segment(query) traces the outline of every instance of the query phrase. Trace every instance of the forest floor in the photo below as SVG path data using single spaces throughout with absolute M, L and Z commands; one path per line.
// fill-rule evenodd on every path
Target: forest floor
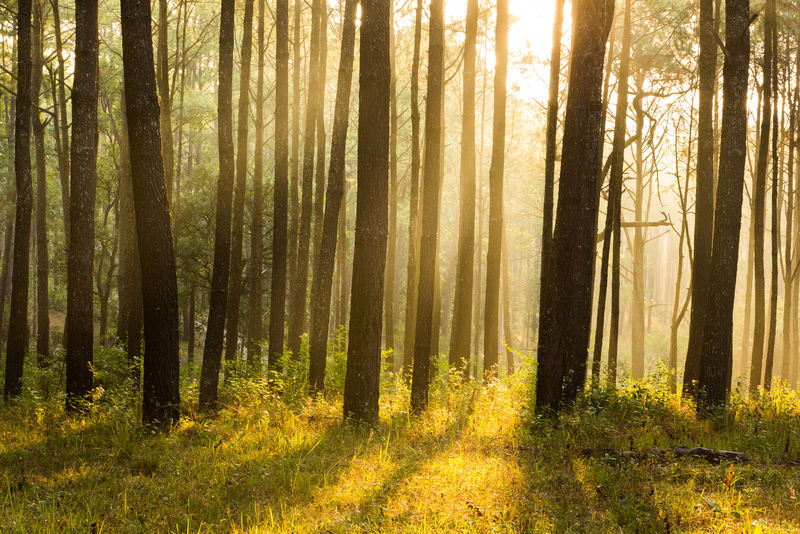
M 800 458 L 800 399 L 790 392 L 757 401 L 734 400 L 732 409 L 718 418 L 698 422 L 690 406 L 682 405 L 660 385 L 636 384 L 615 390 L 597 389 L 587 394 L 575 409 L 552 421 L 529 415 L 530 375 L 524 372 L 486 385 L 447 386 L 444 378 L 435 381 L 429 411 L 416 418 L 407 413 L 408 391 L 401 380 L 383 377 L 380 423 L 371 430 L 341 423 L 341 397 L 333 391 L 328 398 L 306 399 L 299 387 L 278 398 L 262 380 L 230 380 L 223 391 L 223 408 L 212 418 L 188 410 L 179 424 L 168 434 L 151 433 L 136 423 L 136 403 L 129 389 L 111 386 L 110 370 L 100 370 L 96 402 L 89 417 L 64 416 L 58 394 L 45 395 L 57 373 L 30 373 L 23 399 L 0 409 L 1 532 L 691 532 L 763 532 L 800 530 L 800 468 L 791 462 Z M 715 464 L 651 451 L 677 444 L 742 451 L 752 459 L 750 464 Z M 185 378 L 183 401 L 190 407 L 196 400 L 196 388 Z

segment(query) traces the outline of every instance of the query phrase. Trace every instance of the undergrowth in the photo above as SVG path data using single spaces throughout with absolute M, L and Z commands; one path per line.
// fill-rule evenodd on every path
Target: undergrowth
M 62 372 L 58 354 L 50 370 L 27 369 L 23 397 L 0 410 L 0 532 L 746 532 L 799 531 L 800 468 L 792 464 L 800 458 L 800 399 L 794 392 L 781 388 L 752 399 L 735 393 L 729 409 L 707 420 L 697 420 L 693 406 L 671 394 L 662 375 L 616 388 L 597 387 L 587 390 L 574 407 L 556 418 L 537 417 L 530 412 L 531 366 L 527 360 L 518 374 L 482 384 L 439 371 L 432 387 L 430 408 L 418 418 L 408 415 L 409 385 L 392 371 L 390 354 L 384 354 L 380 423 L 370 428 L 341 423 L 341 394 L 344 377 L 344 353 L 335 350 L 328 364 L 327 394 L 308 398 L 303 371 L 304 355 L 284 362 L 291 372 L 276 384 L 260 373 L 229 369 L 221 395 L 221 409 L 214 416 L 196 412 L 196 367 L 185 365 L 182 380 L 183 417 L 170 433 L 153 433 L 139 425 L 139 402 L 123 353 L 106 348 L 95 355 L 97 387 L 89 414 L 76 418 L 63 413 Z M 751 464 L 711 464 L 695 459 L 677 459 L 667 451 L 672 444 L 742 451 L 752 459 Z

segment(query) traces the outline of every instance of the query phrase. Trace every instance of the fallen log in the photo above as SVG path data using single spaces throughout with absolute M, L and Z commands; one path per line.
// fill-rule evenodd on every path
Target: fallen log
M 677 457 L 695 457 L 704 459 L 711 463 L 718 463 L 724 460 L 740 463 L 750 463 L 749 457 L 745 454 L 740 452 L 712 449 L 701 447 L 694 447 L 676 446 L 674 445 L 669 448 Z

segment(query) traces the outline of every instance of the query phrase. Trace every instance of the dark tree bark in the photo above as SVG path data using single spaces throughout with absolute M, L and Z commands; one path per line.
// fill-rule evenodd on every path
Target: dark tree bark
M 337 231 L 344 193 L 346 142 L 348 126 L 354 55 L 355 34 L 356 0 L 348 0 L 345 5 L 342 38 L 341 56 L 337 84 L 337 89 L 331 145 L 331 157 L 329 170 L 321 241 L 312 283 L 311 322 L 309 341 L 310 366 L 309 373 L 311 391 L 321 391 L 324 387 L 332 283 L 337 244 Z M 339 261 L 345 260 L 340 254 Z
M 626 0 L 623 27 L 622 46 L 618 76 L 617 94 L 607 210 L 604 233 L 607 237 L 603 243 L 603 248 L 596 321 L 595 340 L 592 368 L 592 380 L 596 383 L 599 379 L 603 341 L 605 314 L 605 304 L 608 280 L 608 259 L 612 243 L 618 244 L 621 238 L 616 234 L 620 229 L 617 224 L 620 219 L 622 183 L 625 164 L 624 154 L 626 143 L 627 123 L 628 90 L 630 67 L 631 30 L 631 1 Z M 616 380 L 617 352 L 619 321 L 619 249 L 615 248 L 613 262 L 617 268 L 612 270 L 612 293 L 611 330 L 608 359 L 609 383 L 614 384 Z
M 402 370 L 404 374 L 409 375 L 411 371 L 413 361 L 417 306 L 419 267 L 418 263 L 419 241 L 418 215 L 419 199 L 420 147 L 419 78 L 422 15 L 423 7 L 422 0 L 417 0 L 415 15 L 415 23 L 410 95 L 411 100 L 410 107 L 412 132 L 411 139 L 411 157 L 409 207 L 409 244 L 407 270 L 407 290 L 405 314 L 404 321 L 405 325 Z
M 31 97 L 31 0 L 19 0 L 17 10 L 17 73 L 14 156 L 14 164 L 16 183 L 16 206 L 11 299 L 4 388 L 4 400 L 21 395 L 24 357 L 28 342 L 28 328 L 27 319 L 31 215 L 33 205 L 30 152 Z M 77 12 L 78 29 L 81 28 L 81 11 Z M 91 282 L 88 294 L 91 294 Z
M 244 207 L 246 192 L 248 149 L 250 89 L 250 70 L 252 51 L 252 33 L 254 4 L 253 0 L 245 0 L 242 39 L 237 131 L 236 176 L 233 205 L 230 260 L 230 272 L 228 290 L 226 326 L 225 363 L 232 364 L 236 357 L 239 329 L 239 313 L 242 282 L 243 254 Z
M 742 202 L 744 167 L 746 153 L 748 68 L 750 49 L 749 24 L 750 0 L 726 0 L 726 54 L 723 70 L 723 103 L 718 182 L 711 266 L 712 275 L 709 284 L 707 321 L 705 325 L 699 386 L 702 393 L 698 408 L 702 412 L 708 407 L 722 405 L 727 399 L 732 352 L 733 306 L 734 302 Z
M 67 116 L 66 88 L 65 75 L 65 65 L 62 40 L 59 7 L 58 0 L 51 0 L 53 12 L 56 48 L 56 55 L 58 63 L 58 95 L 57 106 L 58 128 L 61 132 L 56 134 L 58 141 L 57 145 L 59 175 L 61 187 L 61 194 L 65 240 L 65 255 L 68 256 L 70 242 L 69 238 L 70 234 L 69 224 L 70 218 L 69 206 L 70 166 L 69 122 Z
M 45 156 L 44 125 L 39 114 L 43 62 L 42 40 L 43 34 L 43 20 L 41 0 L 36 0 L 34 4 L 34 22 L 32 68 L 32 114 L 32 123 L 35 143 L 37 180 L 36 189 L 36 247 L 37 269 L 37 341 L 36 346 L 37 362 L 40 367 L 48 367 L 50 358 L 49 351 L 49 306 L 48 289 L 49 263 L 47 225 L 47 178 Z
M 323 0 L 320 11 L 319 56 L 319 62 L 318 66 L 319 76 L 318 84 L 321 89 L 317 95 L 317 105 L 318 109 L 316 131 L 316 164 L 314 184 L 313 218 L 312 251 L 311 259 L 313 267 L 318 255 L 322 233 L 322 221 L 324 213 L 326 140 L 325 121 L 325 91 L 327 75 L 328 40 L 327 36 L 328 22 L 328 14 L 327 1 Z
M 699 89 L 697 169 L 692 271 L 692 295 L 688 346 L 683 381 L 683 394 L 695 395 L 694 383 L 698 381 L 702 356 L 703 334 L 707 312 L 713 227 L 714 221 L 714 132 L 713 114 L 717 61 L 717 46 L 714 36 L 714 0 L 701 0 L 699 25 L 697 30 L 700 49 L 698 63 Z
M 219 177 L 217 187 L 214 257 L 210 296 L 210 303 L 200 383 L 200 408 L 211 409 L 216 407 L 220 366 L 222 354 L 228 284 L 230 268 L 231 232 L 231 215 L 234 175 L 234 164 L 232 122 L 233 43 L 234 35 L 234 0 L 222 0 L 220 12 L 218 114 Z
M 384 297 L 384 324 L 385 349 L 390 352 L 389 358 L 394 358 L 395 339 L 394 334 L 395 324 L 394 311 L 395 305 L 394 298 L 395 290 L 397 242 L 397 190 L 398 186 L 397 145 L 398 116 L 397 111 L 397 79 L 395 55 L 394 20 L 394 1 L 390 0 L 390 58 L 391 68 L 390 91 L 390 159 L 388 240 L 387 245 L 386 275 Z M 392 364 L 393 359 L 387 363 Z
M 475 210 L 476 206 L 475 123 L 476 46 L 478 27 L 478 16 L 479 4 L 478 0 L 469 0 L 467 4 L 466 30 L 464 54 L 462 121 L 460 173 L 460 201 L 456 283 L 449 354 L 449 363 L 452 368 L 460 368 L 467 378 L 469 371 L 468 365 L 471 352 L 471 342 L 475 241 Z
M 292 73 L 292 139 L 290 199 L 291 208 L 290 215 L 291 219 L 288 229 L 288 249 L 287 253 L 288 277 L 287 283 L 289 289 L 293 288 L 297 259 L 299 223 L 300 219 L 299 188 L 299 168 L 300 123 L 301 93 L 302 89 L 300 75 L 302 70 L 301 59 L 301 53 L 303 44 L 301 8 L 304 0 L 295 0 L 293 14 L 293 50 Z
M 484 373 L 497 373 L 499 346 L 499 302 L 503 223 L 503 183 L 505 148 L 506 81 L 508 57 L 508 0 L 497 0 L 496 56 L 494 90 L 493 134 L 492 153 L 489 175 L 490 196 L 489 203 L 489 234 L 487 256 L 486 281 L 484 351 Z
M 383 0 L 362 0 L 360 51 L 358 135 L 358 182 L 355 242 L 353 266 L 353 284 L 343 410 L 345 418 L 371 423 L 377 421 L 380 366 L 381 318 L 386 252 L 387 227 L 390 77 L 389 37 L 390 31 L 390 2 Z
M 325 90 L 320 86 L 319 57 L 320 12 L 322 0 L 312 0 L 312 22 L 310 39 L 309 78 L 304 132 L 301 203 L 296 267 L 290 290 L 287 340 L 288 350 L 293 358 L 299 358 L 303 332 L 305 326 L 310 247 L 311 243 L 311 228 L 313 205 L 314 156 L 315 140 L 315 130 L 319 108 L 318 92 Z
M 260 363 L 261 351 L 263 311 L 262 296 L 263 240 L 263 170 L 264 140 L 263 136 L 264 124 L 264 64 L 267 44 L 265 40 L 265 22 L 266 0 L 259 0 L 259 6 L 257 27 L 258 41 L 258 65 L 256 99 L 256 118 L 255 127 L 256 131 L 253 188 L 253 206 L 251 223 L 250 262 L 250 276 L 249 313 L 247 341 L 247 354 L 249 367 L 253 368 Z
M 766 325 L 765 320 L 765 283 L 764 252 L 766 188 L 766 179 L 770 145 L 772 93 L 772 34 L 774 30 L 768 15 L 764 19 L 763 89 L 758 155 L 754 188 L 754 208 L 753 215 L 755 256 L 754 260 L 755 274 L 755 309 L 753 347 L 750 374 L 750 392 L 756 392 L 762 380 Z
M 157 32 L 158 36 L 157 43 L 157 68 L 156 72 L 160 107 L 160 127 L 161 147 L 168 202 L 172 204 L 173 173 L 174 157 L 172 139 L 171 107 L 172 105 L 169 78 L 168 45 L 168 0 L 158 0 L 158 6 L 159 10 Z
M 272 263 L 271 276 L 268 366 L 271 371 L 280 372 L 280 361 L 283 354 L 287 267 L 288 186 L 289 158 L 288 141 L 289 134 L 288 125 L 288 74 L 289 46 L 288 0 L 277 0 L 275 20 L 276 32 L 276 87 L 275 118 L 275 171 L 273 195 Z
M 430 364 L 434 290 L 436 271 L 437 241 L 439 222 L 439 210 L 440 168 L 441 162 L 440 153 L 442 122 L 442 113 L 444 76 L 444 0 L 432 0 L 430 10 L 430 29 L 428 61 L 428 81 L 426 102 L 424 180 L 422 204 L 422 217 L 420 231 L 420 253 L 413 368 L 412 376 L 411 409 L 415 413 L 423 410 L 427 407 Z
M 96 0 L 90 0 L 76 5 L 76 22 L 75 69 L 72 96 L 72 127 L 70 201 L 70 247 L 67 268 L 67 307 L 66 330 L 67 341 L 66 360 L 66 376 L 67 410 L 82 409 L 82 400 L 87 397 L 92 387 L 93 376 L 91 367 L 93 346 L 93 286 L 92 281 L 94 250 L 94 220 L 98 131 L 97 127 L 98 69 L 98 8 Z
M 765 367 L 764 388 L 769 391 L 771 387 L 774 362 L 777 321 L 778 280 L 779 273 L 778 262 L 778 254 L 780 234 L 778 190 L 783 188 L 779 177 L 780 165 L 778 150 L 778 94 L 779 90 L 778 79 L 778 48 L 776 10 L 776 0 L 768 0 L 766 7 L 766 19 L 771 27 L 772 68 L 771 69 L 773 93 L 772 120 L 772 177 L 771 200 L 771 270 L 770 307 Z M 781 374 L 783 380 L 789 380 L 788 371 Z M 786 296 L 790 295 L 790 288 L 786 289 Z M 788 354 L 784 359 L 788 364 Z
M 120 321 L 124 326 L 124 337 L 121 337 L 125 344 L 132 375 L 138 386 L 140 376 L 141 344 L 141 335 L 143 318 L 141 268 L 136 224 L 135 205 L 133 191 L 132 165 L 130 155 L 125 89 L 123 83 L 121 104 L 122 108 L 122 122 L 120 130 L 120 235 Z M 122 296 L 125 295 L 124 306 Z
M 540 268 L 539 312 L 540 317 L 545 307 L 544 297 L 548 291 L 544 284 L 552 279 L 546 272 L 551 262 L 552 253 L 554 197 L 555 183 L 555 166 L 557 150 L 557 144 L 556 140 L 558 125 L 559 93 L 561 62 L 561 47 L 563 23 L 564 0 L 555 0 L 555 14 L 552 35 L 552 45 L 550 63 L 550 75 L 546 130 L 545 177 Z M 542 339 L 541 322 L 539 320 L 539 330 L 537 338 Z
M 613 17 L 614 0 L 600 2 L 582 0 L 573 3 L 573 29 L 572 62 L 582 67 L 571 70 L 564 128 L 560 182 L 551 262 L 546 271 L 548 279 L 542 286 L 543 290 L 536 386 L 536 408 L 540 411 L 548 409 L 557 411 L 565 404 L 571 404 L 583 387 L 591 322 L 591 296 L 598 207 L 597 187 L 601 166 L 601 140 L 603 128 L 602 98 L 603 67 L 606 42 Z
M 132 181 L 141 269 L 145 352 L 144 356 L 142 418 L 144 423 L 171 424 L 180 416 L 179 376 L 179 342 L 178 327 L 179 319 L 176 268 L 168 200 L 162 159 L 157 156 L 161 147 L 159 127 L 159 111 L 152 52 L 150 4 L 148 0 L 121 0 L 121 13 L 126 104 L 133 181 Z

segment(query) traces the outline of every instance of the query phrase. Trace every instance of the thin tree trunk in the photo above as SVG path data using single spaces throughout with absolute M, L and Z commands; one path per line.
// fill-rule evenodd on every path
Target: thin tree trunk
M 256 99 L 255 146 L 255 155 L 253 185 L 253 205 L 251 223 L 250 260 L 249 272 L 250 276 L 249 313 L 247 340 L 247 350 L 248 364 L 251 369 L 257 369 L 261 356 L 263 310 L 262 297 L 263 239 L 263 200 L 264 112 L 264 66 L 267 44 L 265 40 L 265 22 L 266 0 L 259 0 L 259 6 L 257 27 L 258 41 L 258 65 Z
M 353 286 L 343 410 L 345 418 L 373 423 L 378 419 L 378 404 L 380 365 L 381 318 L 386 252 L 389 152 L 390 57 L 389 52 L 390 16 L 391 3 L 384 0 L 362 0 L 361 47 L 359 78 L 358 151 L 358 180 L 356 226 L 353 268 Z
M 295 271 L 297 263 L 298 237 L 300 215 L 299 192 L 299 153 L 300 137 L 301 75 L 302 25 L 301 11 L 303 0 L 295 0 L 293 16 L 293 50 L 292 73 L 292 139 L 290 196 L 291 210 L 290 215 L 291 219 L 288 229 L 288 256 L 287 260 L 288 270 L 288 286 L 290 290 L 294 285 Z
M 778 153 L 778 64 L 777 60 L 778 48 L 776 10 L 776 0 L 768 0 L 766 7 L 766 19 L 772 27 L 770 34 L 772 42 L 771 71 L 773 92 L 772 121 L 772 167 L 771 216 L 771 276 L 770 299 L 770 315 L 768 328 L 764 385 L 765 389 L 769 390 L 771 386 L 774 362 L 777 321 L 778 281 L 778 260 L 780 233 L 779 212 L 780 208 L 778 191 L 782 188 L 779 173 L 781 166 Z M 781 375 L 782 380 L 788 379 L 788 364 Z M 788 359 L 783 360 L 788 363 Z
M 34 15 L 32 69 L 32 94 L 33 116 L 32 120 L 35 146 L 37 179 L 36 192 L 36 246 L 37 268 L 37 362 L 40 367 L 48 367 L 50 358 L 49 351 L 49 312 L 48 289 L 49 263 L 47 225 L 47 178 L 45 156 L 44 125 L 39 114 L 43 61 L 42 39 L 44 23 L 41 0 L 36 0 L 34 4 Z
M 234 37 L 234 0 L 221 0 L 219 43 L 218 136 L 219 158 L 219 177 L 217 187 L 214 251 L 210 303 L 200 383 L 200 408 L 212 409 L 216 407 L 219 373 L 221 362 L 230 265 L 231 237 L 231 215 L 234 175 L 234 164 L 232 122 L 233 41 Z
M 157 43 L 157 69 L 156 73 L 159 97 L 161 150 L 166 183 L 167 197 L 170 204 L 172 203 L 173 173 L 174 158 L 172 140 L 171 108 L 172 104 L 169 80 L 168 44 L 168 0 L 158 0 L 158 6 L 159 10 L 157 32 L 158 36 Z
M 502 254 L 502 273 L 503 313 L 503 322 L 506 358 L 506 368 L 508 377 L 515 373 L 515 363 L 514 354 L 512 346 L 513 342 L 511 330 L 510 295 L 510 287 L 508 263 L 508 254 L 507 235 L 504 226 L 503 231 Z
M 489 231 L 487 252 L 484 347 L 484 374 L 497 372 L 499 345 L 499 301 L 503 222 L 503 181 L 505 150 L 506 81 L 508 58 L 508 0 L 497 0 L 496 58 L 494 86 L 493 138 L 492 147 L 492 155 L 489 174 L 490 197 L 489 202 Z
M 633 269 L 632 275 L 631 356 L 631 377 L 635 380 L 641 380 L 645 373 L 645 351 L 644 347 L 645 327 L 645 267 L 644 263 L 645 229 L 637 226 L 634 230 L 632 253 Z M 644 186 L 643 150 L 644 144 L 644 111 L 643 107 L 644 83 L 644 75 L 640 72 L 635 76 L 637 88 L 633 103 L 635 114 L 636 129 L 635 168 L 634 220 L 639 221 L 643 220 L 643 214 L 645 197 Z
M 326 140 L 325 121 L 325 93 L 327 73 L 328 39 L 327 33 L 328 27 L 328 9 L 326 0 L 322 0 L 320 12 L 319 59 L 318 69 L 320 78 L 318 82 L 320 89 L 317 95 L 317 112 L 316 138 L 317 160 L 315 172 L 314 188 L 312 256 L 311 254 L 312 267 L 319 253 L 323 222 L 324 210 L 325 173 Z
M 331 295 L 337 244 L 337 229 L 344 227 L 344 221 L 340 221 L 344 198 L 346 144 L 349 116 L 349 108 L 353 69 L 355 38 L 356 0 L 348 0 L 345 6 L 342 34 L 341 58 L 339 67 L 331 146 L 331 155 L 320 246 L 312 283 L 311 322 L 309 341 L 310 368 L 309 373 L 310 384 L 312 392 L 321 391 L 324 387 Z M 342 248 L 338 258 L 341 265 L 345 260 Z
M 319 108 L 318 92 L 325 90 L 320 86 L 319 59 L 320 12 L 322 0 L 312 0 L 312 18 L 309 66 L 309 77 L 304 132 L 301 207 L 296 266 L 290 293 L 288 321 L 288 349 L 292 358 L 298 359 L 300 355 L 302 336 L 305 326 L 309 263 L 309 251 L 311 243 L 311 227 L 313 207 L 314 154 L 315 142 L 315 130 Z
M 460 172 L 460 201 L 456 283 L 449 354 L 449 363 L 451 368 L 460 368 L 466 379 L 469 375 L 469 363 L 471 352 L 471 338 L 474 274 L 476 190 L 475 135 L 476 50 L 479 4 L 478 0 L 469 0 L 467 4 L 466 33 L 464 48 L 462 119 Z
M 236 178 L 233 203 L 230 261 L 230 274 L 228 284 L 225 354 L 226 365 L 235 362 L 239 331 L 239 313 L 242 282 L 243 258 L 244 207 L 246 192 L 248 149 L 250 89 L 250 77 L 252 49 L 252 35 L 254 0 L 245 0 L 241 54 L 240 83 L 238 109 L 236 169 Z M 226 366 L 226 376 L 229 371 Z
M 409 200 L 409 245 L 407 271 L 407 288 L 405 318 L 405 324 L 402 371 L 406 376 L 410 376 L 413 362 L 416 321 L 417 313 L 419 267 L 418 263 L 419 241 L 419 217 L 418 213 L 419 201 L 420 147 L 419 77 L 421 45 L 421 33 L 423 5 L 422 0 L 417 0 L 415 15 L 415 23 L 410 95 L 411 119 L 412 132 L 411 139 L 411 178 Z
M 396 76 L 395 65 L 394 10 L 394 1 L 390 0 L 390 65 L 391 69 L 390 90 L 390 136 L 389 199 L 387 257 L 384 299 L 384 325 L 385 348 L 391 355 L 392 360 L 388 363 L 393 364 L 395 343 L 394 334 L 395 325 L 394 310 L 395 277 L 397 238 L 397 174 L 398 170 L 397 161 L 397 132 L 398 128 Z
M 65 241 L 65 256 L 69 256 L 70 240 L 70 224 L 69 198 L 70 176 L 70 156 L 69 123 L 67 115 L 65 72 L 65 64 L 62 41 L 60 17 L 58 0 L 51 0 L 53 12 L 56 47 L 56 55 L 58 62 L 58 115 L 60 132 L 58 136 L 60 143 L 58 147 L 58 164 L 61 189 L 61 195 Z
M 28 343 L 28 324 L 27 319 L 31 213 L 33 201 L 32 195 L 30 148 L 31 98 L 31 0 L 19 0 L 17 10 L 17 82 L 15 123 L 14 164 L 16 180 L 16 200 L 14 249 L 11 298 L 4 389 L 4 400 L 19 396 L 22 391 L 22 379 L 24 358 Z M 77 15 L 78 28 L 82 29 L 82 23 L 80 10 Z
M 288 107 L 289 103 L 288 88 L 289 41 L 288 0 L 277 0 L 275 16 L 276 41 L 275 140 L 275 169 L 273 199 L 272 261 L 270 295 L 269 350 L 268 366 L 271 372 L 278 374 L 281 370 L 281 362 L 284 346 L 284 326 L 286 295 L 287 269 L 288 195 L 289 150 Z
M 621 209 L 621 190 L 624 168 L 624 155 L 627 132 L 627 115 L 631 36 L 631 1 L 626 0 L 623 27 L 622 45 L 618 78 L 617 95 L 610 173 L 608 198 L 604 231 L 606 236 L 603 246 L 595 335 L 595 340 L 592 367 L 592 382 L 598 384 L 601 365 L 605 315 L 605 304 L 608 280 L 608 256 L 618 229 L 615 224 Z M 609 376 L 616 376 L 616 347 L 618 339 L 618 330 L 616 330 L 613 340 L 609 342 Z M 616 273 L 617 294 L 616 323 L 618 329 L 618 303 L 619 269 Z M 613 372 L 611 348 L 612 344 L 615 350 L 613 356 Z M 611 322 L 615 321 L 613 312 Z
M 430 19 L 425 132 L 425 152 L 423 176 L 422 215 L 420 230 L 420 253 L 413 366 L 412 375 L 411 406 L 412 411 L 417 412 L 424 410 L 427 405 L 433 317 L 434 307 L 434 294 L 439 210 L 440 152 L 442 121 L 442 99 L 444 67 L 444 0 L 432 0 L 430 7 Z
M 66 376 L 67 410 L 80 410 L 93 385 L 92 361 L 93 343 L 93 286 L 92 282 L 95 226 L 94 221 L 96 178 L 97 142 L 98 9 L 96 0 L 90 0 L 76 5 L 76 27 L 75 70 L 72 95 L 72 127 L 70 201 L 70 247 L 67 267 L 68 277 L 66 332 L 67 337 Z
M 768 164 L 771 118 L 772 92 L 772 43 L 771 34 L 773 27 L 769 17 L 765 17 L 764 30 L 763 84 L 763 94 L 757 166 L 754 189 L 754 211 L 753 215 L 755 255 L 755 308 L 754 331 L 752 360 L 750 374 L 750 391 L 754 393 L 762 382 L 765 333 L 765 287 L 764 254 L 766 177 Z

